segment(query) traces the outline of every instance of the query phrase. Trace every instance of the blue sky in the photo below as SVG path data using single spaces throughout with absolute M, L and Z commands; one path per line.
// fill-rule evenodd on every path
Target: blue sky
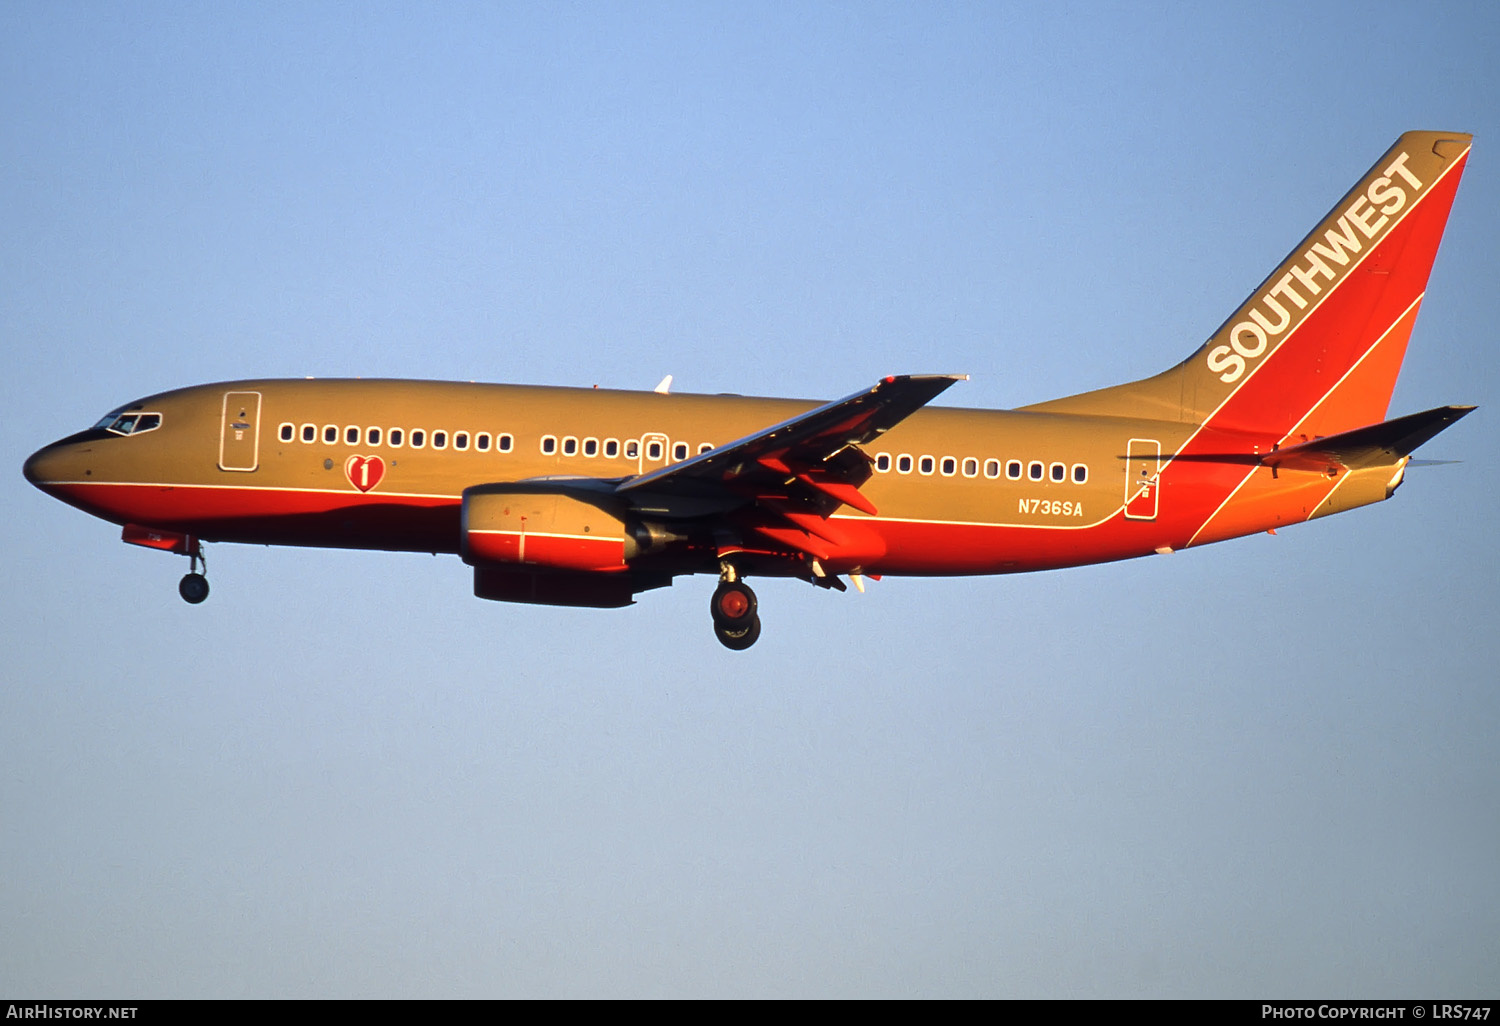
M 1500 16 L 1486 4 L 1269 4 L 1238 13 L 1146 4 L 134 5 L 12 3 L 0 8 L 0 380 L 5 595 L 0 604 L 0 993 L 78 996 L 1493 996 L 1500 981 L 1497 567 L 1496 239 L 1500 237 Z M 1005 408 L 1162 370 L 1196 347 L 1393 141 L 1411 128 L 1472 131 L 1477 138 L 1391 412 L 1465 402 L 1483 407 L 1422 453 L 1463 463 L 1413 471 L 1394 501 L 1293 529 L 1162 558 L 1014 578 L 880 581 L 862 596 L 763 582 L 764 637 L 750 653 L 726 653 L 707 629 L 708 578 L 688 579 L 618 612 L 481 603 L 457 558 L 218 545 L 209 550 L 213 598 L 191 609 L 174 594 L 183 566 L 36 492 L 19 475 L 24 456 L 125 401 L 170 387 L 247 376 L 399 376 L 649 388 L 670 372 L 679 390 L 836 397 L 890 372 L 970 372 L 942 403 Z

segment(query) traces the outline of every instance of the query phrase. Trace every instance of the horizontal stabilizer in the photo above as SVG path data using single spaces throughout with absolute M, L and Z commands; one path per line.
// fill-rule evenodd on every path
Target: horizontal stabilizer
M 1355 468 L 1393 463 L 1409 455 L 1423 444 L 1476 408 L 1472 406 L 1446 406 L 1310 441 L 1266 454 L 1260 458 L 1264 465 L 1279 469 L 1323 471 L 1330 467 Z

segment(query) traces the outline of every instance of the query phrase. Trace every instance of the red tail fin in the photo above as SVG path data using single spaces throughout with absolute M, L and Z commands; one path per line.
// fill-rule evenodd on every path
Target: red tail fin
M 1383 420 L 1472 139 L 1461 133 L 1413 132 L 1404 134 L 1230 318 L 1186 361 L 1156 377 L 1033 406 L 1028 409 L 1183 421 L 1274 435 L 1334 433 Z

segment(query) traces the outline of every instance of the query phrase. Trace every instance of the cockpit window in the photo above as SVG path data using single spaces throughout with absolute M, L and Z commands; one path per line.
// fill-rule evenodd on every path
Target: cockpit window
M 157 429 L 161 426 L 162 418 L 160 414 L 148 412 L 130 412 L 106 418 L 95 426 L 123 436 L 139 434 Z

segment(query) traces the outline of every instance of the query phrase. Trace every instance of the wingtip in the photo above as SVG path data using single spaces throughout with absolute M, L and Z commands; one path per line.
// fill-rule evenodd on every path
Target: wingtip
M 886 375 L 874 387 L 881 389 L 901 383 L 937 389 L 941 391 L 956 383 L 970 381 L 970 374 L 937 373 L 916 374 Z

